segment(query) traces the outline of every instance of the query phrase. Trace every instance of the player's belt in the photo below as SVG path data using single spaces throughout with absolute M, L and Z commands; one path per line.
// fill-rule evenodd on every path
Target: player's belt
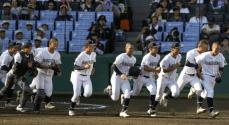
M 147 78 L 151 78 L 149 76 L 143 75 L 143 77 Z
M 81 74 L 79 75 L 83 76 L 87 76 L 89 75 Z
M 216 76 L 207 74 L 203 74 L 206 75 L 213 77 L 217 77 Z
M 195 76 L 195 74 L 190 74 L 184 73 L 187 75 L 191 76 Z

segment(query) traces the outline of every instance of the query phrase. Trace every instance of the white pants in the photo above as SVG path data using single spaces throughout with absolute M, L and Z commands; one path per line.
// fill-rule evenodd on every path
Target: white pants
M 192 76 L 189 75 L 184 73 L 185 72 L 181 72 L 177 81 L 178 86 L 180 91 L 182 91 L 185 85 L 189 83 L 190 83 L 190 85 L 194 88 L 197 95 L 201 95 L 202 89 L 201 82 L 200 80 L 196 75 Z
M 167 87 L 169 88 L 171 92 L 173 97 L 178 97 L 180 92 L 177 84 L 175 80 L 169 79 L 165 77 L 161 76 L 159 76 L 159 78 L 157 80 L 157 91 L 155 99 L 155 101 L 159 101 L 164 93 L 165 88 Z
M 46 74 L 42 73 L 38 71 L 38 74 L 37 75 L 33 80 L 34 83 L 32 83 L 36 85 L 36 89 L 44 89 L 44 91 L 46 95 L 46 96 L 51 97 L 53 89 L 52 77 L 53 77 L 52 75 L 50 76 Z
M 133 86 L 133 90 L 131 91 L 131 95 L 134 96 L 135 96 L 139 95 L 143 86 L 145 86 L 150 93 L 150 95 L 156 95 L 156 89 L 155 80 L 152 78 L 147 78 L 143 76 L 139 76 L 138 79 L 136 79 Z
M 6 82 L 5 84 L 6 78 L 7 73 L 3 71 L 1 71 L 0 74 L 0 79 L 1 81 L 5 86 Z M 11 89 L 15 89 L 15 85 L 13 85 Z
M 128 98 L 129 100 L 130 96 L 130 90 L 131 90 L 129 81 L 127 80 L 122 80 L 119 75 L 117 75 L 114 73 L 113 72 L 111 79 L 112 93 L 111 98 L 113 101 L 117 101 L 119 99 L 120 93 L 120 91 L 121 89 L 124 95 L 124 98 Z
M 92 94 L 92 83 L 90 77 L 91 76 L 83 76 L 78 73 L 74 71 L 73 71 L 71 75 L 71 79 L 70 81 L 72 82 L 73 88 L 73 97 L 71 99 L 72 102 L 76 102 L 76 99 L 80 97 L 81 93 L 81 89 L 83 86 L 84 90 L 84 97 L 90 97 Z
M 216 82 L 215 81 L 216 77 L 214 77 L 207 75 L 203 75 L 203 82 L 202 80 L 204 88 L 204 92 L 206 95 L 206 97 L 203 97 L 201 93 L 201 96 L 204 98 L 208 97 L 213 98 L 214 96 L 214 87 Z

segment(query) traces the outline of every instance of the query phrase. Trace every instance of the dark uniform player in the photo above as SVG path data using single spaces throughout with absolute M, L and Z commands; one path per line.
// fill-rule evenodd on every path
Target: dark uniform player
M 27 83 L 25 77 L 24 77 L 27 72 L 31 71 L 31 72 L 35 71 L 36 64 L 31 53 L 32 44 L 29 42 L 27 42 L 22 44 L 22 50 L 17 53 L 14 57 L 14 60 L 12 69 L 7 73 L 5 85 L 0 91 L 0 97 L 3 97 L 4 95 L 8 96 L 8 94 L 13 85 L 15 85 L 17 82 L 22 89 L 22 96 L 20 100 L 20 104 L 17 106 L 16 110 L 23 112 L 27 111 L 23 108 L 25 106 L 27 99 L 28 95 L 31 91 L 31 89 L 29 88 Z

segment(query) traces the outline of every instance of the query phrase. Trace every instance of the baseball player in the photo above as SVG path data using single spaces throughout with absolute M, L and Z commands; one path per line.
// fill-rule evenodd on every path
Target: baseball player
M 45 98 L 45 107 L 51 107 L 53 108 L 52 104 L 50 102 L 53 89 L 53 85 L 52 81 L 53 75 L 61 76 L 61 70 L 60 66 L 61 62 L 61 58 L 60 54 L 57 50 L 58 46 L 58 40 L 55 38 L 51 38 L 49 41 L 49 47 L 43 48 L 34 58 L 34 59 L 38 64 L 40 67 L 37 68 L 38 72 L 37 76 L 34 79 L 34 81 L 36 85 L 37 93 L 35 97 L 34 104 L 34 111 L 35 113 L 39 113 L 42 100 Z M 46 94 L 46 98 L 45 96 Z
M 200 97 L 202 92 L 202 88 L 201 81 L 199 77 L 200 77 L 200 73 L 198 69 L 198 65 L 195 60 L 195 56 L 196 57 L 202 53 L 207 51 L 208 47 L 208 42 L 205 40 L 200 40 L 198 44 L 198 47 L 187 52 L 186 56 L 186 60 L 185 65 L 178 78 L 177 83 L 180 91 L 182 91 L 185 85 L 188 83 L 193 87 L 196 94 L 198 98 L 197 105 L 197 109 L 196 113 L 198 114 L 202 113 L 206 111 L 206 109 L 202 108 L 201 103 L 202 105 L 201 97 Z M 190 94 L 189 93 L 188 98 L 191 98 L 192 95 Z
M 5 84 L 6 79 L 6 75 L 12 67 L 13 63 L 13 56 L 16 54 L 17 50 L 16 43 L 14 42 L 10 42 L 12 43 L 9 43 L 8 49 L 3 52 L 0 57 L 0 68 L 1 66 L 0 73 L 0 78 L 2 83 Z M 9 88 L 8 98 L 7 96 L 5 107 L 16 107 L 15 105 L 11 104 L 11 99 L 13 95 L 13 92 L 15 88 L 15 86 L 11 86 L 13 87 L 10 89 Z
M 224 66 L 227 64 L 223 55 L 223 54 L 220 53 L 220 43 L 216 42 L 215 42 L 212 44 L 211 51 L 203 53 L 195 58 L 198 65 L 200 65 L 202 68 L 202 83 L 204 87 L 204 90 L 206 94 L 207 102 L 209 110 L 210 115 L 213 119 L 214 118 L 219 115 L 219 111 L 215 110 L 214 107 L 213 103 L 214 91 L 214 87 L 216 83 L 216 81 L 219 82 L 221 81 L 221 74 L 222 76 Z
M 22 50 L 17 53 L 14 57 L 14 63 L 12 68 L 7 74 L 6 78 L 5 85 L 0 91 L 0 97 L 2 97 L 5 95 L 9 96 L 8 95 L 10 90 L 15 84 L 16 83 L 20 83 L 20 85 L 19 85 L 22 89 L 22 96 L 19 104 L 16 109 L 18 111 L 24 112 L 26 111 L 24 108 L 27 100 L 28 94 L 29 94 L 31 90 L 29 88 L 26 80 L 24 76 L 27 72 L 29 72 L 34 73 L 36 65 L 35 61 L 33 59 L 33 55 L 29 52 L 31 52 L 32 44 L 29 42 L 25 42 L 27 43 L 22 43 Z
M 158 103 L 159 102 L 165 106 L 167 106 L 167 98 L 170 97 L 172 98 L 180 96 L 179 95 L 179 90 L 178 86 L 176 82 L 176 78 L 177 68 L 179 68 L 181 64 L 180 63 L 181 59 L 181 55 L 179 54 L 180 50 L 180 44 L 176 42 L 174 43 L 173 43 L 171 48 L 171 52 L 164 57 L 160 63 L 160 66 L 161 70 L 159 74 L 159 76 L 157 80 L 157 91 L 154 104 L 153 103 L 152 109 L 154 113 L 155 116 L 156 114 L 156 107 Z M 171 93 L 167 95 L 163 93 L 165 92 L 164 91 L 167 86 L 170 89 Z
M 112 66 L 112 67 L 114 71 L 111 77 L 111 86 L 109 85 L 104 91 L 109 94 L 111 98 L 113 101 L 117 101 L 119 99 L 120 93 L 120 89 L 122 90 L 124 97 L 122 105 L 122 108 L 120 113 L 119 114 L 120 117 L 129 117 L 129 113 L 128 115 L 127 110 L 130 100 L 130 95 L 131 97 L 130 90 L 131 92 L 130 84 L 128 80 L 129 69 L 134 66 L 136 62 L 136 58 L 133 55 L 134 50 L 134 46 L 130 43 L 127 43 L 125 47 L 125 53 L 123 53 L 117 56 Z
M 84 88 L 84 92 L 83 96 L 86 97 L 90 97 L 92 94 L 92 83 L 90 77 L 93 71 L 93 67 L 95 62 L 96 62 L 96 53 L 94 52 L 95 44 L 94 42 L 89 40 L 85 45 L 84 47 L 84 51 L 79 54 L 74 63 L 74 71 L 72 71 L 70 81 L 72 82 L 73 88 L 73 97 L 71 98 L 71 102 L 69 110 L 69 116 L 74 116 L 75 114 L 74 109 L 77 103 L 78 106 L 80 101 L 81 90 L 82 86 Z
M 133 86 L 133 90 L 131 91 L 131 95 L 134 96 L 135 96 L 139 95 L 142 88 L 144 86 L 147 88 L 150 94 L 150 100 L 149 109 L 146 113 L 153 117 L 155 115 L 152 109 L 152 105 L 154 104 L 156 92 L 156 82 L 155 80 L 156 74 L 160 72 L 160 67 L 158 67 L 158 66 L 160 59 L 160 55 L 156 53 L 158 53 L 158 47 L 156 43 L 152 42 L 148 44 L 149 53 L 144 56 L 142 60 L 140 70 L 141 68 L 141 76 L 139 76 L 137 80 L 136 79 Z

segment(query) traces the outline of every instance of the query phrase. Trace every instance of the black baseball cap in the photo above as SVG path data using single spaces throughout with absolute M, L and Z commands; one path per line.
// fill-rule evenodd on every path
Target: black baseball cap
M 151 42 L 148 44 L 148 48 L 158 47 L 158 46 L 155 42 Z
M 22 48 L 28 48 L 32 47 L 32 43 L 30 42 L 23 42 L 22 44 Z
M 17 45 L 16 42 L 10 42 L 9 41 L 8 48 L 12 48 L 16 46 Z
M 181 47 L 181 46 L 179 42 L 174 42 L 171 47 L 172 48 L 176 48 L 180 49 Z
M 93 40 L 89 39 L 89 41 L 88 39 L 86 44 L 91 45 L 96 45 L 96 42 Z

